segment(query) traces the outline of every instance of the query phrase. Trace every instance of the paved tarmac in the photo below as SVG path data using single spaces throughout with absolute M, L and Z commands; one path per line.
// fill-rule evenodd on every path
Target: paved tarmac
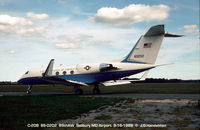
M 143 99 L 187 99 L 196 100 L 200 100 L 200 94 L 138 94 L 131 93 L 127 94 L 109 94 L 93 95 L 96 97 L 123 97 L 128 98 Z M 85 96 L 89 96 L 87 95 L 82 95 Z
M 127 93 L 112 93 L 108 94 L 100 94 L 96 95 L 90 94 L 84 94 L 80 96 L 87 97 L 122 97 L 127 98 L 144 99 L 187 99 L 196 100 L 200 100 L 200 94 L 143 94 Z M 51 92 L 33 92 L 30 94 L 26 94 L 26 92 L 0 92 L 0 96 L 73 96 L 75 95 L 71 93 L 67 93 Z

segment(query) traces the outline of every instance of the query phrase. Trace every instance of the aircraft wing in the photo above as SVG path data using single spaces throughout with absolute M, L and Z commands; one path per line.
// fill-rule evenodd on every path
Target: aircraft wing
M 75 81 L 71 80 L 67 80 L 62 78 L 60 78 L 53 76 L 49 76 L 51 77 L 43 77 L 42 79 L 50 83 L 57 84 L 62 84 L 70 86 L 88 86 L 88 85 L 82 82 Z
M 121 85 L 125 84 L 134 83 L 145 81 L 146 78 L 149 72 L 150 71 L 146 71 L 140 79 L 136 80 L 128 80 L 130 79 L 124 80 L 112 80 L 101 83 L 105 86 L 108 86 Z M 163 64 L 157 65 L 154 67 L 169 65 L 173 64 L 174 63 L 170 63 L 168 64 Z
M 146 78 L 149 72 L 150 71 L 146 71 L 140 79 L 139 81 L 144 81 Z M 136 81 L 138 81 L 137 79 Z
M 105 86 L 109 86 L 120 85 L 132 83 L 128 80 L 111 80 L 109 81 L 108 81 L 101 83 Z
M 112 80 L 101 83 L 105 86 L 110 86 L 119 85 L 128 84 L 134 82 L 140 82 L 145 80 L 149 72 L 150 71 L 146 71 L 142 77 L 138 80 Z
M 53 76 L 52 73 L 53 69 L 54 59 L 51 59 L 51 60 L 48 65 L 45 71 L 45 72 L 42 77 L 42 80 L 44 80 L 50 83 L 57 84 L 63 84 L 71 86 L 88 86 L 88 85 L 82 82 L 81 82 L 70 80 L 65 79 L 57 77 L 58 76 Z

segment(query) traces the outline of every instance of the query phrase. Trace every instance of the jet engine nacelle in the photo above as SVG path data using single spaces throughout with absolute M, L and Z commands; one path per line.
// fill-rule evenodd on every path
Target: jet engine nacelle
M 78 64 L 76 67 L 76 69 L 80 72 L 84 72 L 82 73 L 88 72 L 92 73 L 93 72 L 102 72 L 112 70 L 117 68 L 115 67 L 111 64 L 105 63 L 100 63 L 98 64 Z
M 100 72 L 102 72 L 110 70 L 117 69 L 117 68 L 112 65 L 113 64 L 101 63 L 99 68 Z

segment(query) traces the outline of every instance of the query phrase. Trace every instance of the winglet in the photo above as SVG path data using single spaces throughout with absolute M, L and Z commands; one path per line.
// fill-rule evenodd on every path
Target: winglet
M 46 69 L 44 75 L 43 73 L 43 77 L 51 76 L 52 74 L 53 69 L 54 59 L 51 59 Z

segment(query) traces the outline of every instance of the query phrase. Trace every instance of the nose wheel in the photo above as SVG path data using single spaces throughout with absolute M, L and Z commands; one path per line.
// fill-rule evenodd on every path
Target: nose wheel
M 98 84 L 96 84 L 95 86 L 94 84 L 93 93 L 94 94 L 100 94 L 100 90 Z
M 29 86 L 26 93 L 29 94 L 31 94 L 32 90 L 32 85 L 29 85 Z

